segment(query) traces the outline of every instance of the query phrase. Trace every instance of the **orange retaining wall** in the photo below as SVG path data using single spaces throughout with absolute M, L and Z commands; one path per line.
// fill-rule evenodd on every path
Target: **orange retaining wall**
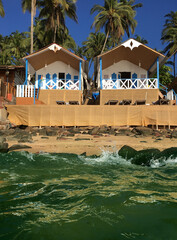
M 17 125 L 40 126 L 99 126 L 103 125 L 114 126 L 121 126 L 130 125 L 137 126 L 160 125 L 177 126 L 177 106 L 163 105 L 126 106 L 114 105 L 111 106 L 107 105 L 102 106 L 76 105 L 50 105 L 52 106 L 44 105 L 33 105 L 29 106 L 25 105 L 21 106 L 11 105 L 7 105 L 7 110 L 9 114 L 8 119 L 13 123 Z
M 25 97 L 27 98 L 23 97 L 16 97 L 16 105 L 33 105 L 34 103 L 34 98 L 30 97 Z M 36 105 L 41 104 L 45 104 L 43 102 L 36 99 L 35 102 L 35 104 L 38 104 Z

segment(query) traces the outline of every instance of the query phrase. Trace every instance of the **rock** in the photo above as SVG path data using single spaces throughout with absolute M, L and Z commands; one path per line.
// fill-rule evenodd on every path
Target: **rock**
M 66 135 L 69 137 L 74 137 L 75 135 L 76 134 L 71 134 L 73 133 Z
M 81 130 L 78 128 L 74 128 L 76 127 L 68 129 L 68 133 L 69 132 L 72 134 L 77 134 L 81 133 Z
M 153 134 L 155 137 L 162 137 L 163 135 L 163 133 L 159 132 L 161 131 L 155 130 Z
M 82 156 L 86 157 L 86 152 L 83 152 L 83 153 L 79 155 Z
M 104 134 L 108 132 L 109 130 L 107 126 L 108 125 L 102 125 L 101 127 L 100 125 L 99 132 L 99 133 Z
M 57 136 L 58 134 L 57 130 L 47 130 L 46 133 L 47 136 Z
M 164 150 L 157 155 L 156 154 L 155 159 L 163 158 L 167 159 L 170 158 L 175 159 L 177 156 L 177 147 L 171 147 L 173 148 L 169 148 Z
M 159 137 L 155 139 L 158 141 L 163 140 L 163 137 Z
M 156 149 L 144 149 L 146 150 L 137 151 L 136 155 L 134 157 L 131 162 L 132 162 L 132 164 L 147 166 L 150 166 L 151 160 L 160 153 L 160 150 Z
M 76 138 L 75 141 L 84 141 L 82 140 L 88 141 L 89 140 L 90 142 L 90 138 Z
M 97 135 L 99 133 L 99 129 L 101 128 L 97 127 L 94 127 L 93 129 L 89 131 L 89 134 L 93 135 Z
M 19 143 L 23 143 L 27 142 L 32 143 L 33 142 L 32 135 L 28 133 L 21 136 L 19 135 L 16 137 L 20 139 L 18 141 Z
M 127 160 L 134 158 L 136 156 L 137 152 L 136 150 L 126 145 L 124 145 L 119 151 L 118 153 L 119 155 L 120 156 Z
M 82 134 L 88 134 L 88 132 L 87 131 L 83 131 Z
M 133 127 L 132 133 L 136 134 L 137 135 L 149 136 L 153 134 L 153 130 L 151 128 L 145 127 L 135 127 L 134 129 Z
M 132 134 L 129 128 L 125 127 L 127 128 L 122 128 L 118 129 L 118 133 L 117 131 L 116 136 L 128 136 Z
M 108 131 L 109 135 L 115 135 L 116 134 L 115 129 L 112 128 Z
M 27 149 L 32 148 L 30 146 L 18 144 L 14 144 L 16 145 L 12 145 L 8 150 L 11 151 L 25 149 Z
M 173 130 L 172 134 L 171 135 L 172 138 L 177 138 L 177 130 Z
M 8 151 L 8 143 L 3 142 L 5 143 L 0 143 L 0 153 L 7 153 Z
M 40 136 L 43 135 L 41 136 L 46 136 L 46 131 L 47 133 L 46 129 L 39 129 L 38 131 Z

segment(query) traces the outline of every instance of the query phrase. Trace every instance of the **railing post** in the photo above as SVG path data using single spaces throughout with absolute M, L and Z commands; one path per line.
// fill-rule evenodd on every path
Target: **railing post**
M 102 90 L 102 59 L 101 56 L 99 62 L 100 60 L 100 87 Z
M 160 81 L 159 77 L 160 79 L 159 74 L 159 57 L 157 57 L 157 87 L 159 90 L 159 79 Z
M 28 61 L 29 60 L 25 59 L 26 63 L 25 76 L 25 85 L 27 85 L 28 77 Z
M 35 103 L 35 91 L 36 87 L 35 89 L 35 83 L 34 86 L 34 105 Z
M 83 89 L 82 88 L 82 60 L 80 60 L 79 65 L 79 90 Z
M 19 85 L 17 85 L 17 86 L 16 90 L 17 89 L 16 93 L 16 97 L 19 97 Z

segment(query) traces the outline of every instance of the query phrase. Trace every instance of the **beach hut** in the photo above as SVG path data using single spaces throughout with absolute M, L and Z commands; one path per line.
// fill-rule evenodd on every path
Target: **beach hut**
M 0 65 L 0 97 L 2 97 L 8 99 L 10 102 L 16 95 L 16 86 L 23 83 L 24 82 L 25 70 L 24 66 L 6 65 Z
M 75 101 L 80 104 L 82 100 L 82 92 L 84 88 L 84 79 L 88 75 L 84 72 L 86 72 L 86 64 L 85 60 L 76 55 L 70 51 L 62 47 L 55 43 L 54 43 L 38 51 L 23 58 L 26 68 L 26 72 L 25 81 L 23 85 L 17 85 L 17 105 L 20 104 L 40 103 L 42 102 L 45 104 L 57 104 L 55 103 L 60 102 L 66 103 L 71 101 Z M 33 100 L 29 101 L 29 98 L 33 98 Z
M 130 39 L 116 47 L 96 57 L 95 62 L 95 81 L 97 86 L 100 91 L 100 102 L 101 106 L 110 100 L 117 100 L 120 102 L 125 99 L 129 99 L 133 103 L 139 100 L 144 100 L 146 104 L 150 104 L 154 101 L 158 101 L 159 95 L 162 96 L 159 90 L 160 86 L 159 79 L 159 68 L 160 64 L 164 61 L 165 57 L 164 55 L 133 39 Z M 153 77 L 154 72 L 158 73 L 156 78 Z

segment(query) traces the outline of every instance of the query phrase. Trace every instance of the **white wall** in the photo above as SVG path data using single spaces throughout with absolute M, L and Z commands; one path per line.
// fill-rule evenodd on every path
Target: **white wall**
M 74 79 L 74 76 L 78 76 L 79 79 L 79 71 L 78 71 L 74 69 L 70 66 L 60 61 L 57 61 L 53 63 L 42 68 L 37 71 L 36 72 L 36 79 L 38 79 L 38 75 L 43 75 L 43 77 L 46 77 L 46 73 L 47 74 L 49 73 L 51 76 L 51 78 L 54 73 L 56 73 L 58 77 L 58 72 L 65 73 L 65 78 L 68 73 L 71 75 L 71 79 Z
M 111 78 L 112 78 L 112 74 L 115 73 L 118 75 L 119 72 L 131 72 L 131 76 L 132 75 L 135 73 L 136 73 L 138 78 L 142 78 L 141 77 L 142 74 L 146 76 L 147 78 L 147 71 L 144 69 L 128 61 L 124 60 L 123 60 L 119 62 L 114 64 L 111 66 L 107 68 L 102 71 L 102 77 L 104 80 L 104 75 L 108 75 L 108 79 Z

